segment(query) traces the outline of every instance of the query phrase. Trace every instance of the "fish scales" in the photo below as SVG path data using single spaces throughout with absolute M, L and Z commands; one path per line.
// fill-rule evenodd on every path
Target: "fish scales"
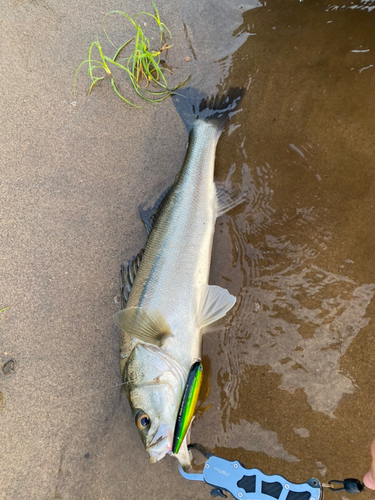
M 235 298 L 222 288 L 208 285 L 212 246 L 215 224 L 218 213 L 224 213 L 227 207 L 235 207 L 236 201 L 220 200 L 214 181 L 214 169 L 216 145 L 231 111 L 235 108 L 243 93 L 242 89 L 231 89 L 226 95 L 212 99 L 203 99 L 194 91 L 188 89 L 180 103 L 182 107 L 176 106 L 190 131 L 188 150 L 181 170 L 157 211 L 144 253 L 132 286 L 125 309 L 115 315 L 115 322 L 122 330 L 120 365 L 127 394 L 139 432 L 153 463 L 172 451 L 173 433 L 178 410 L 191 365 L 201 358 L 201 329 L 223 316 L 235 304 Z M 176 456 L 184 467 L 190 467 L 186 436 Z
M 200 357 L 200 340 L 195 333 L 198 326 L 197 319 L 201 285 L 208 282 L 211 257 L 211 250 L 216 218 L 216 191 L 213 179 L 215 152 L 218 134 L 217 128 L 208 123 L 201 122 L 192 130 L 189 151 L 176 183 L 168 193 L 163 205 L 163 209 L 150 235 L 140 267 L 128 300 L 128 306 L 140 306 L 158 309 L 166 318 L 174 335 L 166 341 L 164 347 L 169 354 L 180 361 L 188 371 L 193 359 Z M 136 338 L 132 340 L 131 349 L 139 342 Z

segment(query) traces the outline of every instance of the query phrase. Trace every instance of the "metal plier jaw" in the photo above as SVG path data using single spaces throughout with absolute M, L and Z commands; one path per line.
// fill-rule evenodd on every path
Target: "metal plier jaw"
M 322 496 L 322 488 L 320 483 L 317 479 L 313 478 L 304 483 L 298 484 L 290 482 L 280 475 L 266 475 L 258 469 L 245 469 L 240 462 L 236 461 L 232 462 L 216 456 L 206 450 L 209 456 L 203 468 L 203 473 L 186 473 L 179 464 L 179 470 L 182 476 L 189 480 L 203 481 L 215 488 L 211 493 L 216 496 L 220 496 L 225 497 L 224 491 L 229 492 L 234 498 L 244 500 L 321 500 Z M 194 444 L 192 447 L 197 448 Z

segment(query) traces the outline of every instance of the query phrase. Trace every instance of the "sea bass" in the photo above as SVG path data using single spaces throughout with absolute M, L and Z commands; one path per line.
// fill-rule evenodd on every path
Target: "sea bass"
M 124 309 L 115 314 L 114 321 L 122 330 L 120 354 L 121 371 L 126 391 L 140 435 L 152 462 L 156 462 L 172 451 L 174 431 L 179 407 L 191 365 L 201 358 L 202 329 L 221 318 L 232 308 L 237 299 L 226 290 L 217 286 L 208 285 L 212 245 L 216 218 L 243 201 L 242 197 L 214 181 L 214 166 L 216 146 L 221 133 L 243 94 L 243 89 L 234 88 L 224 95 L 213 98 L 204 98 L 194 89 L 179 90 L 179 95 L 174 97 L 175 106 L 190 132 L 188 150 L 181 170 L 157 209 L 152 215 L 143 213 L 142 217 L 149 233 L 146 248 L 128 266 L 122 268 L 122 288 Z M 190 458 L 186 436 L 176 456 L 184 468 L 190 467 Z

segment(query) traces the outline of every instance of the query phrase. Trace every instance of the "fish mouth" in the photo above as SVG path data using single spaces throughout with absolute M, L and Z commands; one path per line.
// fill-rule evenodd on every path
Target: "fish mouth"
M 172 452 L 173 433 L 171 429 L 170 425 L 165 424 L 161 423 L 150 445 L 145 449 L 149 454 L 151 463 L 155 463 L 161 460 L 168 453 Z

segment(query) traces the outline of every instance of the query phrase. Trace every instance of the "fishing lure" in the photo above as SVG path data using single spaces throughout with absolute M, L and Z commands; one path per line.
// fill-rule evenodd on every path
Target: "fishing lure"
M 196 361 L 191 367 L 187 380 L 187 381 L 178 412 L 174 434 L 172 452 L 177 454 L 184 439 L 191 423 L 194 413 L 203 377 L 203 367 L 200 361 Z

